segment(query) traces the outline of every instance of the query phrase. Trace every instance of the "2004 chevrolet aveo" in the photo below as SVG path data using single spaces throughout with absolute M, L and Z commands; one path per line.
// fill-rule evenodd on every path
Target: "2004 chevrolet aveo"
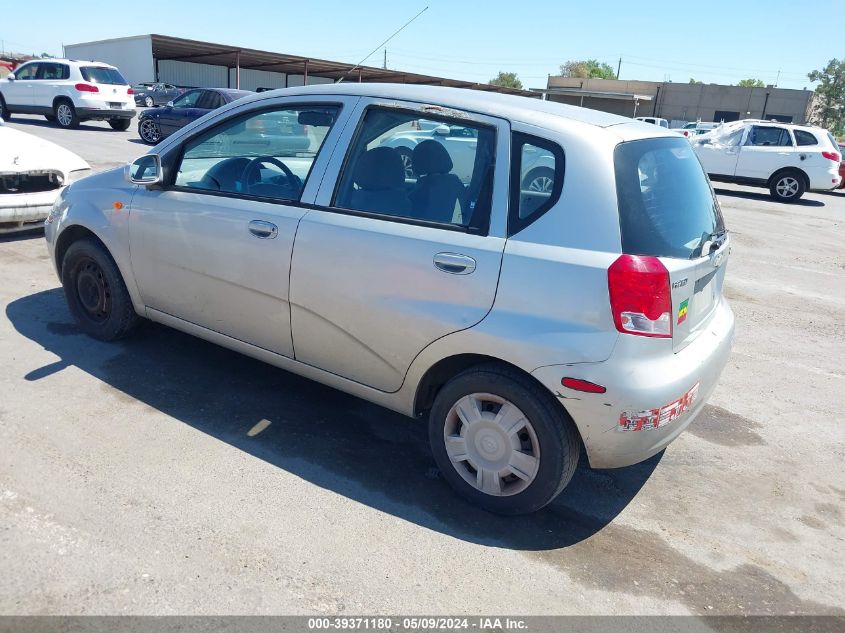
M 573 477 L 582 444 L 593 468 L 620 467 L 642 461 L 666 447 L 700 412 L 728 358 L 735 320 L 722 292 L 730 245 L 717 200 L 688 141 L 658 127 L 604 113 L 527 98 L 453 89 L 382 84 L 339 84 L 266 92 L 232 103 L 187 126 L 130 165 L 81 180 L 63 191 L 46 223 L 46 238 L 72 314 L 85 332 L 104 341 L 122 338 L 144 317 L 193 334 L 411 416 L 428 417 L 431 449 L 444 478 L 462 495 L 490 511 L 511 514 L 535 511 L 553 500 Z M 416 136 L 405 147 L 394 141 Z

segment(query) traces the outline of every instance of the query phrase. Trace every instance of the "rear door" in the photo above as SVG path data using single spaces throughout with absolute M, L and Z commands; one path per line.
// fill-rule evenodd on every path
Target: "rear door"
M 297 233 L 291 269 L 291 318 L 296 359 L 387 393 L 398 390 L 413 359 L 430 343 L 453 332 L 474 326 L 489 312 L 494 300 L 505 241 L 503 226 L 489 230 L 491 213 L 505 214 L 507 205 L 509 125 L 503 120 L 412 103 L 361 99 L 359 127 L 350 124 L 341 143 L 349 152 L 336 152 L 318 195 L 318 205 L 303 218 Z M 474 172 L 466 185 L 455 173 L 447 145 L 428 139 L 428 154 L 419 169 L 439 174 L 407 179 L 399 151 L 381 142 L 418 119 L 471 127 L 477 132 Z
M 684 139 L 657 138 L 625 142 L 616 147 L 615 158 L 623 253 L 627 254 L 658 257 L 669 272 L 672 305 L 670 314 L 674 352 L 681 350 L 701 332 L 721 300 L 726 266 L 729 252 L 729 241 L 717 200 L 689 143 Z
M 740 152 L 735 173 L 736 177 L 760 180 L 768 180 L 772 174 L 783 167 L 794 166 L 797 160 L 794 144 L 789 130 L 781 126 L 769 125 L 752 125 Z

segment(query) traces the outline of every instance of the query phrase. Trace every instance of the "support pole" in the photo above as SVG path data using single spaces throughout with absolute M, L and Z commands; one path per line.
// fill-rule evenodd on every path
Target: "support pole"
M 236 89 L 240 89 L 240 51 L 236 51 Z
M 307 58 L 304 62 L 304 76 L 303 85 L 307 85 L 308 79 L 308 60 Z

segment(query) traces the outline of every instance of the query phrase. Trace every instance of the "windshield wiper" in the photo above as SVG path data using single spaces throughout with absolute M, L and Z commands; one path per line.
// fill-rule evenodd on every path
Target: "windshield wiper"
M 691 258 L 698 256 L 698 257 L 708 255 L 712 252 L 714 247 L 719 248 L 724 242 L 727 236 L 728 231 L 725 227 L 709 233 L 703 233 L 700 239 L 698 247 L 691 253 Z

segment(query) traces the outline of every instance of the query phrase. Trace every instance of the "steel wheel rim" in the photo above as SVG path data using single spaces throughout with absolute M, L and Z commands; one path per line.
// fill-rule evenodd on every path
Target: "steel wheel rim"
M 534 192 L 549 193 L 553 190 L 553 178 L 546 176 L 539 176 L 533 179 L 532 179 L 527 190 Z
M 112 304 L 111 289 L 100 266 L 92 258 L 85 258 L 77 267 L 75 278 L 75 284 L 77 299 L 85 314 L 89 319 L 97 323 L 101 323 L 107 320 L 111 313 Z
M 152 107 L 154 106 L 154 102 L 152 98 L 150 97 L 146 97 L 145 100 L 145 105 L 148 107 Z
M 413 179 L 414 175 L 412 163 L 412 157 L 408 154 L 404 152 L 400 152 L 400 157 L 401 157 L 406 179 Z
M 56 117 L 61 125 L 65 126 L 71 125 L 72 117 L 72 112 L 70 108 L 67 104 L 60 104 L 57 109 Z
M 510 496 L 522 492 L 536 479 L 540 461 L 540 448 L 536 432 L 527 417 L 512 403 L 502 397 L 487 393 L 473 393 L 463 397 L 454 404 L 447 415 L 444 427 L 444 441 L 447 455 L 455 471 L 474 489 L 492 496 Z
M 799 184 L 796 178 L 789 176 L 779 180 L 776 186 L 776 190 L 781 197 L 787 198 L 792 197 L 798 192 Z
M 159 137 L 159 133 L 156 124 L 151 120 L 146 120 L 141 123 L 140 133 L 143 139 L 153 143 L 157 141 Z

